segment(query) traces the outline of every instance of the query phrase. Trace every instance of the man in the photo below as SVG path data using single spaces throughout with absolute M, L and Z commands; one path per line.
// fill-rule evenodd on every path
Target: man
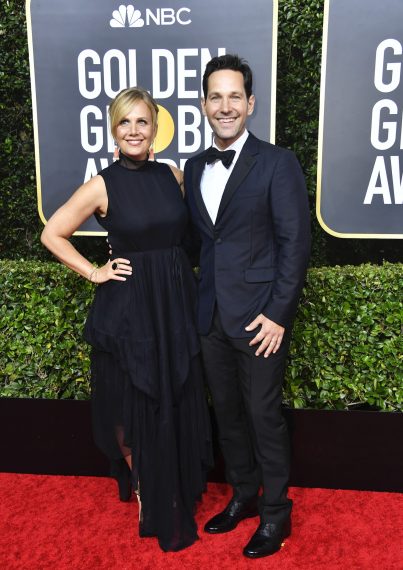
M 198 323 L 206 376 L 216 414 L 220 444 L 226 465 L 226 476 L 233 489 L 233 497 L 225 509 L 206 523 L 205 532 L 222 533 L 230 531 L 243 519 L 260 515 L 260 524 L 243 551 L 245 556 L 255 558 L 274 554 L 291 531 L 291 500 L 287 498 L 289 467 L 287 428 L 281 412 L 282 386 L 292 324 L 307 268 L 310 247 L 309 212 L 306 190 L 300 166 L 292 152 L 259 140 L 246 130 L 246 119 L 253 113 L 255 100 L 252 91 L 252 73 L 247 63 L 236 56 L 227 54 L 213 59 L 207 64 L 203 80 L 202 109 L 214 133 L 214 146 L 187 161 L 185 169 L 186 198 L 194 227 L 201 239 Z M 260 484 L 264 490 L 258 500 Z

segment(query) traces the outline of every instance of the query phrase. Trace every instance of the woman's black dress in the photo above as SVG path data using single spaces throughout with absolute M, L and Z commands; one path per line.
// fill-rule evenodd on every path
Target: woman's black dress
M 191 544 L 198 538 L 194 516 L 195 504 L 204 489 L 206 471 L 211 464 L 211 444 L 209 420 L 199 357 L 199 343 L 194 324 L 195 300 L 195 282 L 190 264 L 181 246 L 188 222 L 187 213 L 179 186 L 168 165 L 149 161 L 133 171 L 118 160 L 100 173 L 105 182 L 108 196 L 108 211 L 106 217 L 96 217 L 109 234 L 108 238 L 113 250 L 113 258 L 124 257 L 131 261 L 133 273 L 126 281 L 110 281 L 98 286 L 85 328 L 85 338 L 93 346 L 92 363 L 92 391 L 94 436 L 98 446 L 111 460 L 132 454 L 134 488 L 139 485 L 142 504 L 141 536 L 157 536 L 163 550 L 178 550 Z

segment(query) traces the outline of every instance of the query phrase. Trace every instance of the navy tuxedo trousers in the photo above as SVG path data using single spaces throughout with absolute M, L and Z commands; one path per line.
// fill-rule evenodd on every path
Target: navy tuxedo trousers
M 282 396 L 282 386 L 290 337 L 290 333 L 286 333 L 278 352 L 267 357 L 254 355 L 258 345 L 249 347 L 250 338 L 229 338 L 223 329 L 218 311 L 216 307 L 212 326 L 208 334 L 200 337 L 206 378 L 213 402 L 218 428 L 220 446 L 225 460 L 227 481 L 233 486 L 235 499 L 246 500 L 257 495 L 261 485 L 260 515 L 263 522 L 280 522 L 291 513 L 292 501 L 287 498 L 287 488 L 289 476 L 289 440 L 286 423 L 283 417 L 281 408 Z

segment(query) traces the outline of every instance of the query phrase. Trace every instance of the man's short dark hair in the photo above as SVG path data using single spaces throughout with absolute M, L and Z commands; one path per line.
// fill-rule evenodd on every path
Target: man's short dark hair
M 244 82 L 244 87 L 247 99 L 249 99 L 252 94 L 252 71 L 247 62 L 237 55 L 229 54 L 225 54 L 225 55 L 214 57 L 207 63 L 203 77 L 203 83 L 202 81 L 204 97 L 206 100 L 208 91 L 208 79 L 211 74 L 216 71 L 227 69 L 234 71 L 238 71 L 242 73 Z

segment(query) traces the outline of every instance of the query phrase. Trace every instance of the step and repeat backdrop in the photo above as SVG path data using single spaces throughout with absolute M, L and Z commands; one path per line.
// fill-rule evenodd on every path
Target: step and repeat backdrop
M 205 66 L 211 57 L 227 53 L 236 53 L 248 60 L 254 72 L 254 89 L 258 104 L 248 126 L 260 138 L 275 142 L 275 106 L 277 38 L 277 0 L 255 0 L 253 5 L 237 0 L 167 0 L 140 0 L 126 5 L 110 0 L 32 0 L 27 2 L 27 14 L 33 99 L 39 215 L 44 223 L 77 187 L 112 162 L 114 146 L 109 130 L 107 109 L 110 101 L 124 87 L 139 85 L 149 90 L 160 106 L 159 131 L 155 146 L 156 158 L 182 168 L 187 158 L 211 145 L 211 130 L 200 109 L 201 81 Z M 403 0 L 324 0 L 324 12 L 317 193 L 317 217 L 324 230 L 337 237 L 380 238 L 403 238 Z M 103 233 L 92 217 L 77 234 Z
M 326 0 L 325 6 L 323 44 L 320 125 L 318 163 L 317 216 L 323 228 L 336 237 L 403 238 L 403 35 L 403 0 Z
M 274 142 L 275 114 L 277 18 L 277 0 L 255 0 L 252 4 L 237 0 L 139 0 L 125 4 L 109 0 L 27 0 L 27 15 L 35 137 L 38 207 L 41 219 L 45 223 L 57 208 L 71 196 L 75 189 L 113 160 L 114 142 L 109 134 L 108 105 L 121 89 L 139 84 L 150 92 L 160 105 L 159 131 L 155 146 L 156 158 L 183 168 L 186 158 L 211 146 L 211 130 L 200 109 L 201 85 L 205 65 L 212 57 L 228 53 L 236 53 L 248 61 L 254 72 L 254 90 L 257 101 L 256 111 L 249 124 L 252 132 L 260 138 Z M 90 218 L 77 234 L 98 235 L 103 233 L 95 218 Z

